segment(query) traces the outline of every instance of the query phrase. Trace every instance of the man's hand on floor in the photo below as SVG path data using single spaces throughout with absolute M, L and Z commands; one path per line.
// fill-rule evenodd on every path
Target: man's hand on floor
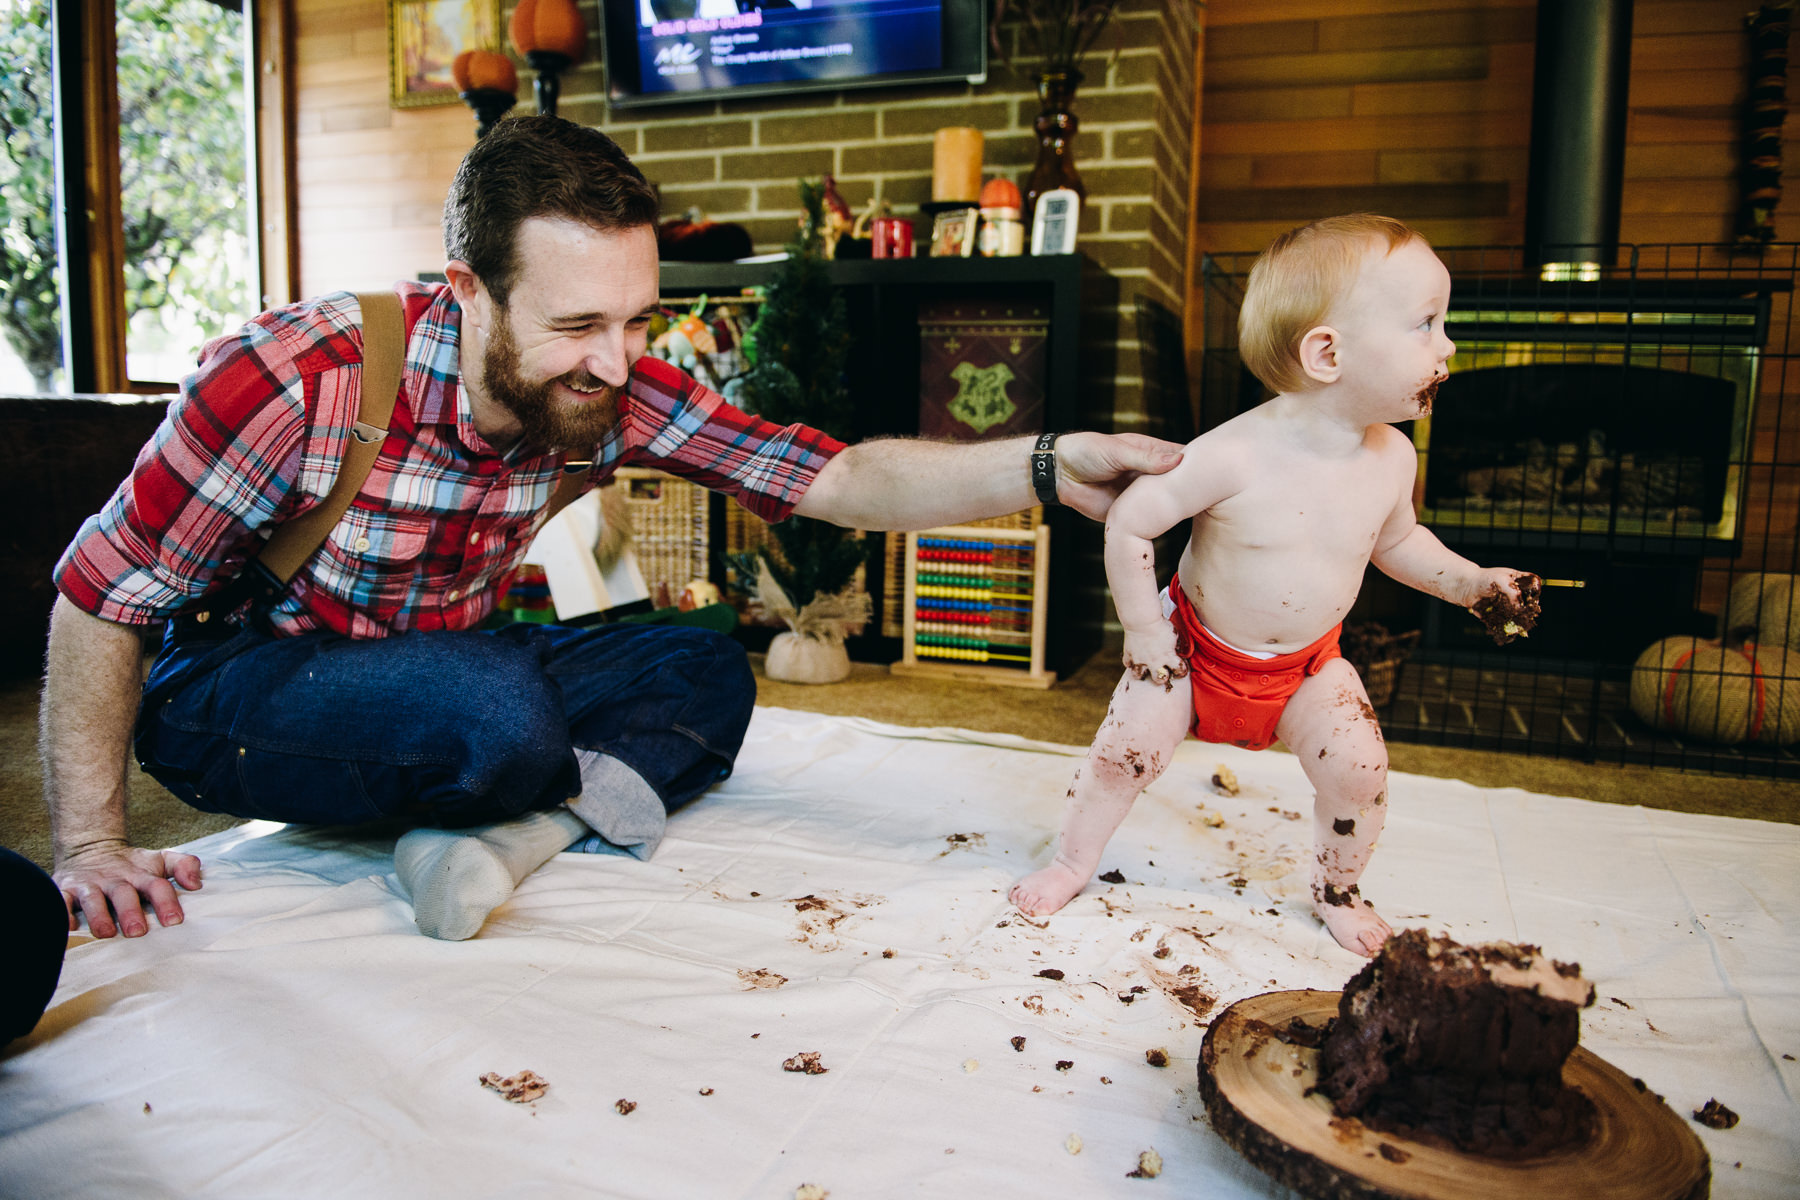
M 201 887 L 201 862 L 196 856 L 175 851 L 140 849 L 116 841 L 83 847 L 67 855 L 53 873 L 69 915 L 69 931 L 78 930 L 77 913 L 85 914 L 90 932 L 98 938 L 143 936 L 149 928 L 145 912 L 146 900 L 164 928 L 181 923 L 184 914 L 174 885 L 190 891 Z

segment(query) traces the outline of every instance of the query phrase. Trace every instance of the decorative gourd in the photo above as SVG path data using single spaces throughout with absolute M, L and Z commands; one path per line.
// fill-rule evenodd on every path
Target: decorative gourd
M 987 181 L 982 187 L 978 201 L 979 208 L 988 209 L 993 208 L 1010 209 L 1016 213 L 1022 207 L 1022 198 L 1018 186 L 1007 178 L 995 177 Z
M 1800 742 L 1800 652 L 1778 646 L 1746 646 L 1754 652 L 1760 670 L 1764 711 L 1762 729 L 1756 740 L 1765 745 L 1785 746 Z
M 1761 648 L 1752 643 L 1740 648 L 1723 648 L 1715 641 L 1683 636 L 1662 639 L 1646 649 L 1634 663 L 1629 696 L 1631 711 L 1653 728 L 1723 745 L 1753 741 L 1770 745 L 1785 745 L 1800 740 L 1800 657 L 1778 647 Z
M 465 50 L 456 56 L 452 65 L 452 74 L 459 92 L 466 92 L 481 89 L 494 90 L 516 95 L 518 84 L 516 68 L 510 59 L 495 50 Z
M 587 42 L 587 29 L 585 21 L 573 0 L 519 0 L 509 23 L 510 40 L 515 50 L 523 57 L 528 57 L 531 51 L 545 51 L 562 54 L 572 61 L 579 61 L 584 54 Z
M 1729 646 L 1748 641 L 1764 646 L 1800 650 L 1800 595 L 1796 594 L 1796 579 L 1793 575 L 1770 574 L 1751 574 L 1739 578 L 1731 587 L 1725 609 L 1720 618 L 1718 635 L 1723 644 Z

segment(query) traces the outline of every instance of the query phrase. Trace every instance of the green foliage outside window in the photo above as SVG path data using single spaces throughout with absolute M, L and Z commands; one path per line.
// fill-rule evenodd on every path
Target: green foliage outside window
M 247 317 L 248 242 L 247 131 L 244 97 L 242 17 L 203 0 L 117 0 L 117 54 L 126 310 L 135 332 L 143 326 L 137 315 L 178 316 L 210 337 Z M 23 361 L 41 390 L 49 391 L 61 360 L 55 233 L 52 55 L 48 0 L 0 0 L 0 333 Z

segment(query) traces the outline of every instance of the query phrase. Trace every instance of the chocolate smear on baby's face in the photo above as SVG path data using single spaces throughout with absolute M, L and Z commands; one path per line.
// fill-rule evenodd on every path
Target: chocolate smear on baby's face
M 1432 412 L 1433 406 L 1438 390 L 1440 381 L 1434 377 L 1418 390 L 1413 399 L 1420 415 L 1428 415 Z

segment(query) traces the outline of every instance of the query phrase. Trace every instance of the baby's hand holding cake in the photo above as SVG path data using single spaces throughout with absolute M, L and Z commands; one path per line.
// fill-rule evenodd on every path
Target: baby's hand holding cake
M 1514 575 L 1512 581 L 1517 591 L 1516 597 L 1497 581 L 1489 586 L 1468 609 L 1479 619 L 1496 645 L 1504 645 L 1527 635 L 1534 629 L 1541 611 L 1541 580 L 1535 574 L 1519 573 Z

